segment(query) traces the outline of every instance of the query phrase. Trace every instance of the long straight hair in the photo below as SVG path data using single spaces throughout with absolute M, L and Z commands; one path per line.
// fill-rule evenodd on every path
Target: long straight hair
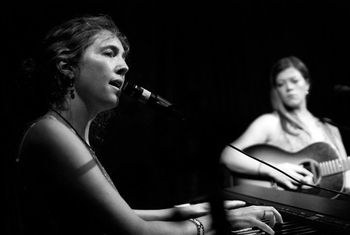
M 271 103 L 273 110 L 277 112 L 280 117 L 282 128 L 288 133 L 295 135 L 297 135 L 296 129 L 304 130 L 308 135 L 309 133 L 308 128 L 301 122 L 299 118 L 291 113 L 286 107 L 277 92 L 276 83 L 276 79 L 279 73 L 289 68 L 294 68 L 298 70 L 306 81 L 311 85 L 311 81 L 309 71 L 305 64 L 298 58 L 294 56 L 290 56 L 282 58 L 275 63 L 271 69 L 270 76 L 271 94 L 270 92 Z

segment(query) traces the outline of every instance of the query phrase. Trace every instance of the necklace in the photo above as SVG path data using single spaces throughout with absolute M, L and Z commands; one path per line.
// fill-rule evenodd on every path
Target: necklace
M 79 139 L 83 142 L 90 152 L 94 160 L 98 166 L 109 183 L 115 188 L 116 188 L 113 182 L 108 174 L 97 157 L 94 150 L 93 149 L 85 140 L 85 139 L 81 137 L 81 136 L 78 132 L 69 121 L 65 118 L 57 111 L 53 109 L 50 109 L 59 116 L 73 131 Z

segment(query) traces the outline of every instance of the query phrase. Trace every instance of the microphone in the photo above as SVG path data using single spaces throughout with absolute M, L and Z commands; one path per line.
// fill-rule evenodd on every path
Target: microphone
M 146 89 L 133 83 L 128 81 L 129 82 L 125 82 L 122 89 L 123 93 L 131 97 L 135 98 L 142 103 L 152 106 L 153 108 L 161 110 L 182 120 L 186 119 L 185 118 L 181 111 L 176 107 L 178 106 L 175 105 L 158 95 L 149 91 Z
M 350 92 L 350 86 L 346 85 L 338 84 L 333 87 L 335 88 L 333 88 L 336 93 L 343 93 Z

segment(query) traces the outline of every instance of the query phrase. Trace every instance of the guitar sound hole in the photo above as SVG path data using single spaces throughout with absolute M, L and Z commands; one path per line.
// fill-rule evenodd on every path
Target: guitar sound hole
M 318 163 L 316 161 L 310 160 L 311 161 L 306 161 L 301 163 L 300 165 L 302 166 L 313 174 L 313 183 L 316 185 L 318 185 L 320 180 L 320 171 Z

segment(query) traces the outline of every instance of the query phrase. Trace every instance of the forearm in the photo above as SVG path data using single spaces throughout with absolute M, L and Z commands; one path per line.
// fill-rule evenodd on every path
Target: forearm
M 135 213 L 141 218 L 147 221 L 152 221 L 156 220 L 161 221 L 178 221 L 185 220 L 191 218 L 195 218 L 206 215 L 210 213 L 210 204 L 207 202 L 201 202 L 203 203 L 191 204 L 184 204 L 172 207 L 172 208 L 161 209 L 155 210 L 134 210 Z
M 162 234 L 173 235 L 171 234 L 182 235 L 197 235 L 197 226 L 192 222 L 188 220 L 185 220 L 181 221 L 150 221 L 146 223 L 148 223 L 147 230 L 145 234 L 151 234 L 153 235 Z M 206 215 L 208 216 L 204 216 L 197 218 L 202 224 L 203 225 L 205 234 L 211 234 L 213 231 L 212 224 L 212 220 L 210 215 Z
M 168 208 L 166 209 L 148 210 L 142 210 L 134 209 L 134 211 L 136 214 L 137 215 L 144 220 L 149 221 L 165 221 L 172 220 L 174 216 L 174 208 Z
M 226 166 L 229 170 L 234 172 L 248 174 L 253 175 L 257 175 L 261 174 L 261 167 L 260 162 L 250 158 L 242 153 L 230 147 L 226 147 L 222 153 L 221 158 L 221 163 Z

